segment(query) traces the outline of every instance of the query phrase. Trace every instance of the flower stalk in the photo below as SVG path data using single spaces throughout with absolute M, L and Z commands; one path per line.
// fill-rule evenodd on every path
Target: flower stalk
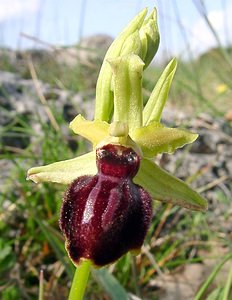
M 76 268 L 69 295 L 68 300 L 82 300 L 84 296 L 85 291 L 89 276 L 91 265 L 90 261 L 82 261 L 78 267 Z

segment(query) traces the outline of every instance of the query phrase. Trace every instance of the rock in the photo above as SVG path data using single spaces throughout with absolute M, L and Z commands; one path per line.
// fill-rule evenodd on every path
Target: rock
M 210 251 L 200 250 L 200 257 L 202 257 L 202 263 L 196 263 L 183 265 L 183 266 L 178 268 L 169 274 L 159 275 L 155 280 L 150 280 L 149 285 L 150 289 L 156 289 L 157 291 L 155 294 L 158 300 L 177 300 L 175 299 L 184 300 L 194 300 L 197 292 L 203 283 L 204 283 L 215 267 L 215 260 L 211 257 L 219 258 L 219 259 L 225 256 L 229 252 L 226 248 L 216 244 Z M 229 261 L 223 265 L 218 274 L 209 287 L 207 291 L 207 294 L 218 286 L 224 285 L 228 277 L 229 272 L 231 267 L 231 262 Z
M 21 120 L 23 120 L 28 126 L 33 128 L 34 132 L 38 135 L 40 135 L 42 131 L 41 124 L 49 122 L 49 117 L 46 112 L 46 108 L 39 99 L 33 80 L 29 80 L 23 79 L 20 75 L 7 72 L 0 72 L 0 105 L 2 109 L 0 111 L 0 125 L 4 126 L 8 125 L 8 129 L 4 131 L 0 138 L 1 145 L 0 150 L 2 152 L 6 146 L 16 148 L 25 149 L 30 143 L 33 137 L 23 132 L 23 127 L 22 129 L 22 133 L 16 132 L 14 128 L 18 128 L 22 127 Z M 83 102 L 83 97 L 79 94 L 75 94 L 71 91 L 67 91 L 52 87 L 45 83 L 38 81 L 39 87 L 47 102 L 47 104 L 54 115 L 60 114 L 69 122 L 79 113 L 93 117 L 92 103 L 91 105 L 88 101 Z
M 162 123 L 166 124 L 168 126 L 178 126 L 184 122 L 188 121 L 192 118 L 190 117 L 192 116 L 188 115 L 182 111 L 178 110 L 171 106 L 166 106 L 163 111 L 162 118 Z
M 1 176 L 0 185 L 0 189 L 2 193 L 5 192 L 6 187 L 4 185 L 5 182 L 9 176 L 10 172 L 10 171 L 14 166 L 14 164 L 12 160 L 6 159 L 1 159 L 0 162 Z
M 110 36 L 105 35 L 101 34 L 93 35 L 94 36 L 85 37 L 75 46 L 64 48 L 58 49 L 55 53 L 56 58 L 61 64 L 65 64 L 71 67 L 76 64 L 80 63 L 87 66 L 96 66 L 96 64 L 100 65 L 103 59 L 106 52 L 113 40 Z
M 161 276 L 154 280 L 151 280 L 149 284 L 151 288 L 157 287 L 159 290 L 156 295 L 157 295 L 159 300 L 165 300 L 184 299 L 193 300 L 197 290 L 202 282 L 203 278 L 207 278 L 209 272 L 206 273 L 204 266 L 200 264 L 189 264 L 172 274 L 164 274 L 161 278 Z
M 206 113 L 198 115 L 200 116 L 193 119 L 187 113 L 185 117 L 171 106 L 171 109 L 167 107 L 164 112 L 163 117 L 163 122 L 167 124 L 183 124 L 183 122 L 188 125 L 188 129 L 199 134 L 198 139 L 191 145 L 189 145 L 177 150 L 174 154 L 164 154 L 160 161 L 162 167 L 179 178 L 184 180 L 188 180 L 193 188 L 197 189 L 199 188 L 204 190 L 203 195 L 212 205 L 209 206 L 213 209 L 214 205 L 217 205 L 218 193 L 219 191 L 225 193 L 225 197 L 232 198 L 232 195 L 230 186 L 232 178 L 232 137 L 228 133 L 232 128 L 222 119 L 214 118 Z
M 78 46 L 79 46 L 78 56 L 80 60 L 83 64 L 96 63 L 96 61 L 100 62 L 101 63 L 104 57 L 107 50 L 113 41 L 113 39 L 109 36 L 101 34 L 97 34 L 99 35 L 95 35 L 83 38 L 80 42 Z
M 228 173 L 228 174 L 232 180 L 232 158 L 231 160 L 227 160 L 225 163 L 225 167 Z
M 202 133 L 201 134 L 198 130 L 199 135 L 198 139 L 194 142 L 193 146 L 192 146 L 190 151 L 193 153 L 197 153 L 210 154 L 216 153 L 216 149 L 218 141 L 218 136 L 210 133 L 208 132 L 202 131 Z M 216 136 L 216 140 L 215 138 Z

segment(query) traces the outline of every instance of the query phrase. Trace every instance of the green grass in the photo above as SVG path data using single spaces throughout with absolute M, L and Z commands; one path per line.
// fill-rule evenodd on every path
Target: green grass
M 232 87 L 230 79 L 232 70 L 232 67 L 227 62 L 220 50 L 220 48 L 215 48 L 203 54 L 197 59 L 190 61 L 183 61 L 178 58 L 178 65 L 172 86 L 168 103 L 172 106 L 191 112 L 194 116 L 201 112 L 207 112 L 215 116 L 223 116 L 231 107 Z M 144 93 L 146 99 L 150 93 L 153 87 L 153 84 L 159 76 L 163 67 L 157 70 L 157 67 L 153 65 L 145 72 L 145 89 Z M 231 48 L 224 49 L 232 61 L 232 53 Z

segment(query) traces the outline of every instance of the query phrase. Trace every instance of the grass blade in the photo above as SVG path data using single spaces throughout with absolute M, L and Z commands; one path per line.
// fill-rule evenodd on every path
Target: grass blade
M 108 272 L 107 269 L 103 269 L 99 270 L 94 270 L 92 273 L 96 280 L 102 287 L 111 298 L 113 300 L 119 300 L 117 299 L 124 300 L 128 300 L 130 299 L 126 291 L 113 275 Z
M 51 229 L 49 225 L 45 222 L 44 221 L 42 222 L 37 218 L 36 220 L 49 243 L 53 249 L 56 254 L 58 259 L 62 262 L 69 277 L 71 280 L 73 277 L 73 272 L 74 268 L 72 268 L 71 262 L 69 263 L 64 259 L 65 253 L 66 253 L 63 245 L 54 234 Z
M 226 282 L 226 284 L 223 292 L 223 296 L 222 300 L 228 300 L 232 298 L 229 298 L 229 294 L 231 289 L 232 281 L 232 268 L 231 266 L 228 278 Z
M 203 295 L 204 295 L 210 285 L 225 263 L 230 259 L 232 259 L 232 253 L 229 253 L 229 254 L 225 256 L 223 260 L 216 266 L 208 278 L 204 283 L 198 292 L 194 299 L 195 300 L 201 300 Z

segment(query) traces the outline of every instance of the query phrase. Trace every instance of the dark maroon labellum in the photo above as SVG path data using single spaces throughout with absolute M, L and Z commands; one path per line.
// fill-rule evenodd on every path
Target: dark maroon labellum
M 66 247 L 72 261 L 76 264 L 80 263 L 80 259 L 89 259 L 97 266 L 102 266 L 115 261 L 128 251 L 140 249 L 142 245 L 149 226 L 152 214 L 151 199 L 148 193 L 140 186 L 133 183 L 132 179 L 138 171 L 140 163 L 140 158 L 133 149 L 118 145 L 108 144 L 96 150 L 98 173 L 94 176 L 82 176 L 76 179 L 69 187 L 65 195 L 61 212 L 60 223 L 60 227 L 66 238 Z

